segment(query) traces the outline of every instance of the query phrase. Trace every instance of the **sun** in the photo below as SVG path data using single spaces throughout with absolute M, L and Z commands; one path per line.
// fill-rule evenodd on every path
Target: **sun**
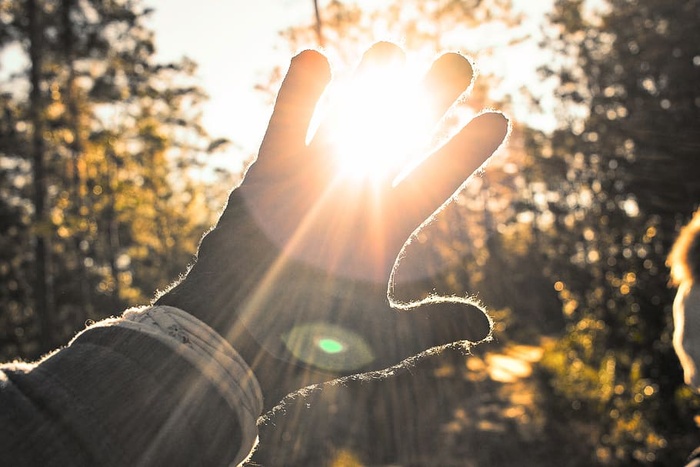
M 327 125 L 325 131 L 335 159 L 339 177 L 359 181 L 384 181 L 390 179 L 395 184 L 404 170 L 425 152 L 432 128 L 429 117 L 429 97 L 418 79 L 409 79 L 419 75 L 408 70 L 405 64 L 390 63 L 373 66 L 356 73 L 351 79 L 332 88 L 329 96 L 330 108 Z

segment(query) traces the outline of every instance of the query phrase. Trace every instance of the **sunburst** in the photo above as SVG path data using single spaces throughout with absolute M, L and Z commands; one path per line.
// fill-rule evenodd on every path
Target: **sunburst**
M 328 110 L 321 106 L 317 113 L 317 119 L 325 117 L 327 121 L 323 128 L 325 140 L 330 144 L 332 156 L 335 160 L 339 177 L 360 182 L 378 182 L 390 180 L 395 183 L 404 169 L 425 153 L 432 129 L 429 114 L 429 95 L 418 80 L 410 80 L 418 74 L 408 70 L 405 63 L 390 62 L 366 67 L 358 72 L 349 80 L 333 86 L 328 93 Z

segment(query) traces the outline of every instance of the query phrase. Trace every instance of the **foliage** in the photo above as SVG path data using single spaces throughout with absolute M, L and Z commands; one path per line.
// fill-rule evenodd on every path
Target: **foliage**
M 0 250 L 3 260 L 0 302 L 0 354 L 3 358 L 30 357 L 64 342 L 88 320 L 113 314 L 127 306 L 147 303 L 154 290 L 165 287 L 189 262 L 202 231 L 212 222 L 195 175 L 200 172 L 207 149 L 217 147 L 199 124 L 199 103 L 206 97 L 195 83 L 196 64 L 186 58 L 177 63 L 157 64 L 152 32 L 144 25 L 150 12 L 137 1 L 128 2 L 55 0 L 39 2 L 3 1 L 1 47 L 20 47 L 28 58 L 27 69 L 18 71 L 0 83 L 5 111 L 0 122 L 0 174 L 4 181 L 0 201 L 3 223 Z M 45 280 L 53 286 L 46 291 L 48 308 L 43 310 L 36 295 L 40 272 L 36 267 L 39 253 L 30 246 L 43 237 L 50 246 Z M 45 191 L 43 212 L 37 209 L 36 190 Z M 45 165 L 45 178 L 36 178 L 36 164 Z M 40 334 L 41 322 L 50 324 L 50 336 Z
M 700 6 L 698 1 L 632 0 L 556 0 L 542 47 L 550 56 L 541 81 L 556 84 L 558 129 L 549 134 L 515 120 L 508 150 L 468 187 L 414 241 L 407 260 L 420 262 L 434 274 L 416 293 L 475 293 L 509 319 L 498 337 L 538 341 L 543 334 L 551 334 L 542 363 L 545 377 L 539 383 L 549 425 L 562 426 L 551 449 L 590 453 L 591 459 L 573 459 L 571 465 L 679 465 L 694 446 L 698 432 L 691 421 L 700 404 L 682 384 L 679 366 L 671 348 L 670 307 L 673 291 L 668 288 L 665 256 L 677 230 L 700 202 L 699 166 L 700 80 Z M 50 0 L 39 3 L 40 42 L 32 39 L 26 9 L 32 0 L 0 1 L 0 50 L 19 46 L 27 56 L 33 44 L 40 59 L 0 82 L 0 359 L 34 355 L 66 338 L 86 321 L 147 300 L 151 291 L 166 285 L 190 258 L 203 227 L 209 223 L 204 194 L 195 188 L 204 153 L 219 146 L 198 124 L 198 104 L 204 97 L 194 81 L 194 63 L 156 64 L 152 34 L 143 24 L 149 13 L 138 1 Z M 351 68 L 361 51 L 378 39 L 397 40 L 425 61 L 445 49 L 462 51 L 483 66 L 492 54 L 517 55 L 511 47 L 523 39 L 517 29 L 521 17 L 507 0 L 389 1 L 369 10 L 354 3 L 331 0 L 319 12 L 319 23 L 292 27 L 282 35 L 291 51 L 315 45 L 320 37 L 333 62 Z M 37 238 L 49 238 L 56 342 L 41 342 L 36 301 Z M 473 92 L 446 121 L 445 133 L 483 107 L 493 106 L 511 111 L 514 95 L 493 92 L 502 83 L 485 68 Z M 34 128 L 41 128 L 42 158 L 46 164 L 46 219 L 37 223 Z M 448 403 L 430 393 L 428 383 L 422 387 L 421 409 L 448 412 Z M 464 392 L 462 374 L 456 371 L 449 400 L 472 397 L 476 406 L 482 394 Z M 32 108 L 30 71 L 35 64 L 39 70 L 38 108 Z M 404 383 L 400 400 L 390 400 L 399 416 L 412 400 Z M 375 441 L 383 462 L 399 457 L 386 443 Z M 391 437 L 420 424 L 420 413 L 390 433 Z M 356 398 L 334 408 L 356 416 Z M 380 422 L 372 415 L 361 432 L 371 434 Z M 380 398 L 361 392 L 373 414 Z M 270 91 L 282 76 L 278 69 L 263 90 Z M 534 90 L 528 90 L 536 113 L 540 102 Z
M 680 464 L 693 445 L 692 413 L 683 411 L 691 404 L 684 389 L 671 344 L 670 309 L 673 291 L 668 290 L 665 257 L 679 224 L 689 216 L 700 198 L 696 175 L 700 167 L 696 154 L 700 141 L 696 130 L 700 106 L 698 22 L 700 5 L 696 0 L 678 5 L 655 0 L 611 1 L 602 15 L 591 15 L 582 1 L 558 1 L 552 20 L 556 28 L 546 45 L 565 57 L 545 71 L 559 80 L 558 95 L 572 118 L 548 140 L 533 131 L 529 146 L 547 156 L 532 174 L 546 186 L 545 191 L 566 194 L 536 208 L 540 212 L 550 213 L 552 224 L 544 233 L 542 248 L 554 266 L 553 283 L 560 297 L 569 333 L 557 343 L 547 363 L 555 390 L 570 401 L 571 416 L 596 419 L 600 432 L 594 444 L 595 462 L 606 465 L 628 465 L 632 463 Z M 566 179 L 550 176 L 560 167 L 560 160 L 566 163 Z M 576 117 L 572 110 L 584 106 L 585 118 Z

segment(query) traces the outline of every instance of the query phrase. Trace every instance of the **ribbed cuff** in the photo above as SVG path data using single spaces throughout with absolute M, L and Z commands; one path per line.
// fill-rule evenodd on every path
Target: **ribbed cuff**
M 122 327 L 146 334 L 164 344 L 192 364 L 219 392 L 238 416 L 241 429 L 241 446 L 236 456 L 235 465 L 242 463 L 250 454 L 257 443 L 257 429 L 256 422 L 262 411 L 262 394 L 258 383 L 248 365 L 229 343 L 206 324 L 180 309 L 168 306 L 155 306 L 127 310 L 121 318 L 98 323 L 93 327 L 110 325 Z

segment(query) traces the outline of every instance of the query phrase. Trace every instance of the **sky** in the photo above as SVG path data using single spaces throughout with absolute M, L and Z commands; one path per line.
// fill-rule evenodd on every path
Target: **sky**
M 155 34 L 157 59 L 162 62 L 175 61 L 187 56 L 198 64 L 197 76 L 201 87 L 210 97 L 203 107 L 203 125 L 213 138 L 226 137 L 235 144 L 224 156 L 232 158 L 229 169 L 239 172 L 250 155 L 256 153 L 264 133 L 271 110 L 269 98 L 254 89 L 255 84 L 265 82 L 269 72 L 276 64 L 285 69 L 290 59 L 289 53 L 275 50 L 282 43 L 278 33 L 290 25 L 310 21 L 314 16 L 312 0 L 143 0 L 143 5 L 153 9 L 149 24 Z M 5 48 L 0 55 L 0 80 L 27 66 L 27 59 L 19 46 Z
M 199 64 L 198 74 L 201 85 L 211 98 L 204 106 L 203 124 L 213 137 L 227 137 L 236 145 L 231 161 L 231 169 L 237 170 L 249 155 L 256 153 L 272 109 L 263 94 L 254 90 L 254 85 L 265 81 L 266 74 L 277 64 L 285 70 L 290 58 L 288 50 L 283 47 L 278 33 L 293 24 L 312 22 L 314 17 L 313 0 L 145 0 L 145 5 L 154 8 L 151 24 L 155 32 L 158 57 L 163 61 L 174 60 L 187 56 Z M 526 49 L 520 53 L 511 55 L 494 71 L 513 81 L 513 89 L 525 82 L 537 83 L 538 79 L 532 66 L 528 73 L 527 61 L 531 58 L 533 51 Z M 531 19 L 522 27 L 529 33 L 536 34 L 539 23 L 551 6 L 553 0 L 513 0 L 514 6 L 526 12 Z M 544 121 L 544 127 L 552 123 Z
M 231 159 L 226 165 L 237 172 L 252 154 L 256 153 L 266 127 L 271 110 L 268 96 L 253 89 L 256 84 L 265 82 L 271 69 L 276 65 L 285 70 L 291 57 L 278 33 L 291 25 L 313 22 L 313 0 L 144 0 L 144 6 L 154 8 L 149 24 L 154 31 L 158 58 L 162 62 L 178 60 L 186 55 L 199 64 L 197 75 L 201 86 L 210 97 L 203 107 L 203 125 L 213 137 L 226 137 L 235 144 L 224 156 Z M 524 85 L 531 87 L 542 84 L 530 62 L 536 52 L 534 39 L 517 52 L 510 50 L 490 71 L 504 80 L 504 84 L 512 90 Z M 552 0 L 512 0 L 515 8 L 527 13 L 529 19 L 521 26 L 524 34 L 531 34 L 536 38 L 541 21 L 552 6 Z M 9 50 L 2 58 L 3 66 L 0 75 L 13 70 L 22 60 L 17 50 Z M 489 37 L 496 37 L 491 42 L 498 43 L 500 33 L 487 31 L 477 37 L 485 41 L 483 47 L 490 47 Z M 537 123 L 528 110 L 521 118 L 530 118 L 530 123 L 545 129 L 554 122 L 545 120 Z M 320 0 L 321 6 L 329 0 Z
M 308 21 L 314 17 L 312 0 L 146 0 L 144 4 L 155 9 L 151 22 L 155 35 L 158 58 L 163 61 L 178 60 L 185 55 L 199 63 L 198 74 L 201 85 L 210 98 L 204 107 L 203 124 L 212 136 L 229 138 L 237 149 L 232 167 L 236 169 L 243 159 L 256 152 L 265 130 L 271 109 L 263 94 L 253 89 L 255 84 L 263 81 L 274 65 L 286 66 L 290 58 L 289 53 L 276 50 L 275 45 L 280 45 L 279 32 L 297 21 Z

